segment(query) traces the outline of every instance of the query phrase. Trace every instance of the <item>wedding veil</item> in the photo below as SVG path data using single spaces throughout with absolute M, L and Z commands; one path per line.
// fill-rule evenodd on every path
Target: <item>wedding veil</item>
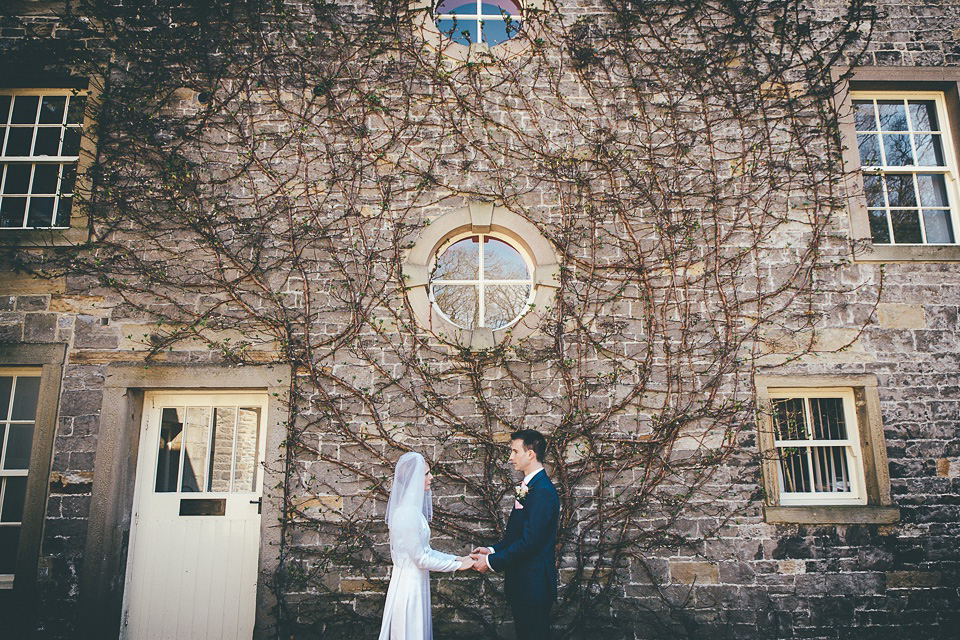
M 386 523 L 390 526 L 394 515 L 401 511 L 412 513 L 421 512 L 429 523 L 432 519 L 432 491 L 424 489 L 425 477 L 427 468 L 425 460 L 421 454 L 414 452 L 409 452 L 401 456 L 397 464 L 392 488 L 388 500 L 386 514 Z

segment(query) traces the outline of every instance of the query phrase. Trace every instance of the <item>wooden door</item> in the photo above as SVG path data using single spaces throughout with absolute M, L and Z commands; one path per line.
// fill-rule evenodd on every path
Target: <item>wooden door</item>
M 147 393 L 145 402 L 121 631 L 121 639 L 246 640 L 252 638 L 255 616 L 263 472 L 262 468 L 267 398 L 265 394 L 233 394 Z

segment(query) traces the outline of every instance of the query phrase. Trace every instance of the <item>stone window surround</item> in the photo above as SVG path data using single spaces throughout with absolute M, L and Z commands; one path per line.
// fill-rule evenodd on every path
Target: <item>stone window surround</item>
M 843 146 L 842 157 L 852 238 L 854 245 L 853 255 L 855 260 L 861 262 L 939 262 L 960 261 L 960 245 L 909 245 L 905 246 L 872 244 L 858 150 L 851 95 L 851 91 L 879 91 L 888 92 L 935 91 L 943 93 L 951 135 L 950 143 L 955 157 L 960 153 L 960 68 L 938 67 L 855 67 L 833 69 L 834 80 L 838 82 L 838 91 L 834 97 L 839 116 L 839 131 Z M 849 70 L 849 79 L 843 78 Z
M 30 459 L 27 485 L 15 576 L 12 586 L 15 597 L 24 602 L 30 602 L 35 590 L 52 461 L 52 453 L 57 420 L 62 375 L 67 345 L 61 343 L 48 344 L 36 344 L 0 345 L 0 366 L 14 368 L 35 369 L 40 368 L 40 385 L 34 435 Z
M 491 48 L 486 43 L 474 43 L 469 46 L 454 42 L 442 35 L 434 20 L 433 11 L 437 0 L 411 0 L 410 7 L 413 17 L 414 32 L 422 38 L 430 48 L 440 52 L 449 59 L 461 62 L 473 62 L 481 60 L 485 56 L 492 56 L 502 60 L 521 54 L 539 34 L 535 20 L 529 20 L 529 13 L 546 10 L 546 0 L 519 0 L 523 9 L 523 33 Z
M 763 512 L 765 522 L 781 524 L 892 524 L 899 520 L 899 508 L 893 505 L 890 490 L 889 471 L 880 409 L 877 377 L 871 374 L 859 375 L 836 374 L 830 375 L 786 375 L 757 373 L 754 378 L 757 403 L 758 439 L 765 497 Z M 774 455 L 774 432 L 772 416 L 765 408 L 770 406 L 770 389 L 813 388 L 848 388 L 853 391 L 858 424 L 867 501 L 867 505 L 823 505 L 780 506 L 777 461 Z
M 280 518 L 283 479 L 282 446 L 288 414 L 286 406 L 292 373 L 291 365 L 269 365 L 237 367 L 201 365 L 171 365 L 113 364 L 106 368 L 86 544 L 80 576 L 79 596 L 84 624 L 93 637 L 118 637 L 121 621 L 124 583 L 139 450 L 144 396 L 145 391 L 207 390 L 213 392 L 266 392 L 270 398 L 264 424 L 267 429 L 264 468 L 259 569 L 258 585 L 265 585 L 277 567 L 278 557 L 268 551 L 279 545 L 279 531 L 275 524 Z M 275 603 L 270 589 L 258 587 L 255 637 L 266 636 L 261 631 L 273 625 Z
M 74 205 L 71 212 L 70 227 L 66 229 L 28 229 L 0 230 L 0 243 L 13 243 L 22 247 L 38 247 L 72 245 L 88 242 L 91 234 L 89 213 L 75 196 L 82 195 L 89 199 L 93 186 L 89 170 L 94 163 L 97 155 L 96 114 L 99 110 L 103 85 L 103 77 L 95 76 L 88 78 L 64 77 L 41 77 L 9 77 L 0 81 L 0 89 L 7 91 L 25 90 L 34 91 L 39 89 L 56 90 L 75 90 L 86 95 L 86 102 L 84 114 L 76 181 L 74 189 Z M 2 235 L 16 233 L 15 240 Z
M 403 275 L 409 303 L 420 325 L 440 338 L 473 350 L 491 349 L 511 338 L 517 340 L 527 337 L 538 328 L 559 287 L 557 258 L 550 243 L 531 222 L 503 207 L 488 203 L 474 202 L 467 206 L 434 219 L 425 228 L 403 263 Z M 466 233 L 492 233 L 504 236 L 521 247 L 534 262 L 533 282 L 535 290 L 531 309 L 516 322 L 505 328 L 496 330 L 481 327 L 470 330 L 459 327 L 448 320 L 435 310 L 429 299 L 429 281 L 431 264 L 439 249 L 453 237 Z

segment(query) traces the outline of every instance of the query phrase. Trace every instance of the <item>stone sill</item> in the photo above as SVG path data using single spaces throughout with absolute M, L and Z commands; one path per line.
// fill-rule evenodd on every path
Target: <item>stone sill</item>
M 854 252 L 854 260 L 858 262 L 947 262 L 960 261 L 960 245 L 885 245 L 867 244 L 862 247 L 857 247 Z
M 71 227 L 59 229 L 10 229 L 0 234 L 0 244 L 27 249 L 63 246 L 73 246 L 87 243 L 90 239 L 90 230 L 86 227 Z
M 773 524 L 823 524 L 827 525 L 836 524 L 874 524 L 885 525 L 897 523 L 900 518 L 900 511 L 898 507 L 892 506 L 856 506 L 838 505 L 824 506 L 764 506 L 763 510 L 765 522 Z

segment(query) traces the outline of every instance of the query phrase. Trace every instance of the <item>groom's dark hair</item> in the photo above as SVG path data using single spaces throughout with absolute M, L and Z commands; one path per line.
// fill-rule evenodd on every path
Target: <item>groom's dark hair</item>
M 545 437 L 538 431 L 531 429 L 520 429 L 511 434 L 511 440 L 521 440 L 525 450 L 533 450 L 538 462 L 542 463 L 545 459 L 547 444 Z

